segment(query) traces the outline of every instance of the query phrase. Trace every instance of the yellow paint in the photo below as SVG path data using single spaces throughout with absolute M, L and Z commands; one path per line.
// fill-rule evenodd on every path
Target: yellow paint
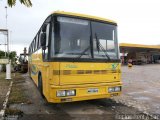
M 101 63 L 77 62 L 43 62 L 40 58 L 38 62 L 36 57 L 35 59 L 35 56 L 42 56 L 33 54 L 32 64 L 33 64 L 38 67 L 38 71 L 42 73 L 43 85 L 43 92 L 48 102 L 61 103 L 61 99 L 68 98 L 72 98 L 72 101 L 77 101 L 93 99 L 105 98 L 109 98 L 112 96 L 111 95 L 108 91 L 108 87 L 111 86 L 122 86 L 120 69 L 121 65 L 117 62 L 118 66 L 114 69 L 113 70 L 112 66 L 113 63 Z M 56 91 L 59 90 L 68 90 L 71 89 L 75 89 L 76 91 L 76 96 L 68 97 L 56 97 Z M 93 72 L 92 74 L 85 73 L 83 74 L 76 74 L 77 72 L 73 73 L 75 74 L 70 74 L 66 75 L 62 74 L 61 73 L 57 75 L 53 74 L 53 71 L 62 71 L 64 70 L 75 71 L 84 70 L 82 71 L 92 70 Z M 98 93 L 88 94 L 87 91 L 90 88 L 98 88 L 99 92 Z M 37 86 L 38 78 L 38 74 L 36 75 L 31 75 L 32 78 L 35 82 Z M 114 73 L 110 72 L 103 74 L 104 69 L 106 71 L 114 71 Z M 95 71 L 102 71 L 102 73 L 98 72 L 99 73 L 94 72 Z M 121 92 L 118 92 L 119 96 Z M 71 67 L 66 67 L 69 66 Z
M 71 87 L 72 86 L 61 88 L 61 86 L 60 86 L 56 88 L 53 86 L 50 87 L 50 91 L 51 91 L 49 102 L 60 103 L 61 103 L 61 99 L 67 98 L 71 98 L 73 102 L 74 101 L 78 101 L 85 100 L 95 99 L 106 98 L 110 98 L 113 93 L 108 93 L 108 86 L 121 86 L 121 82 L 118 82 L 118 83 L 107 85 L 109 84 L 99 84 L 99 83 L 91 85 L 93 84 L 91 84 L 87 85 L 87 84 L 77 86 L 75 85 Z M 65 90 L 67 89 L 76 89 L 76 94 L 77 92 L 76 96 L 70 97 L 62 97 L 60 98 L 56 97 L 56 91 L 59 90 Z M 99 90 L 99 92 L 97 93 L 87 93 L 87 90 L 90 88 L 98 88 Z M 114 92 L 119 94 L 118 95 L 122 94 L 120 93 L 122 92 Z
M 51 14 L 60 14 L 67 15 L 80 17 L 92 19 L 104 21 L 109 22 L 116 24 L 116 22 L 115 21 L 104 18 L 99 17 L 95 16 L 88 15 L 76 13 L 68 12 L 60 11 L 56 11 Z

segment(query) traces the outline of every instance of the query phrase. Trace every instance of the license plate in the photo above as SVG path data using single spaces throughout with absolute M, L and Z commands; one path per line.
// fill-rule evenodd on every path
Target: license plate
M 90 88 L 89 90 L 88 88 L 88 93 L 98 93 L 99 89 L 98 91 L 98 88 Z

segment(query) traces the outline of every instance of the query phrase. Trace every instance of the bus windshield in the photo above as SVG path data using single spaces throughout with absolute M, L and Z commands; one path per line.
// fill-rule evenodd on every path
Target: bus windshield
M 57 19 L 55 30 L 54 51 L 54 55 L 53 53 L 51 57 L 75 58 L 79 57 L 81 59 L 85 58 L 92 59 L 108 59 L 106 58 L 114 59 L 118 59 L 118 51 L 117 38 L 116 27 L 117 26 L 104 23 L 87 20 L 80 19 L 67 17 L 60 17 L 60 15 Z M 108 57 L 105 56 L 107 55 Z

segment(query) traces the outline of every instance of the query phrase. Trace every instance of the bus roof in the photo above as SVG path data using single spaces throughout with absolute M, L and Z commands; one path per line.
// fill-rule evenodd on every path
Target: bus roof
M 69 12 L 60 11 L 56 11 L 51 14 L 56 14 L 67 15 L 80 17 L 92 19 L 103 21 L 115 24 L 117 24 L 115 21 L 104 18 L 94 16 L 82 14 Z

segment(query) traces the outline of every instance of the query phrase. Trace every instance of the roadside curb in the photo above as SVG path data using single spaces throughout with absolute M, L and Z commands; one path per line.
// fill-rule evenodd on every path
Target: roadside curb
M 4 109 L 0 110 L 0 120 L 3 120 L 4 118 L 5 112 L 7 105 L 9 97 L 13 83 L 13 81 L 11 81 L 9 87 L 8 91 L 6 95 L 5 101 L 3 103 L 3 108 Z

